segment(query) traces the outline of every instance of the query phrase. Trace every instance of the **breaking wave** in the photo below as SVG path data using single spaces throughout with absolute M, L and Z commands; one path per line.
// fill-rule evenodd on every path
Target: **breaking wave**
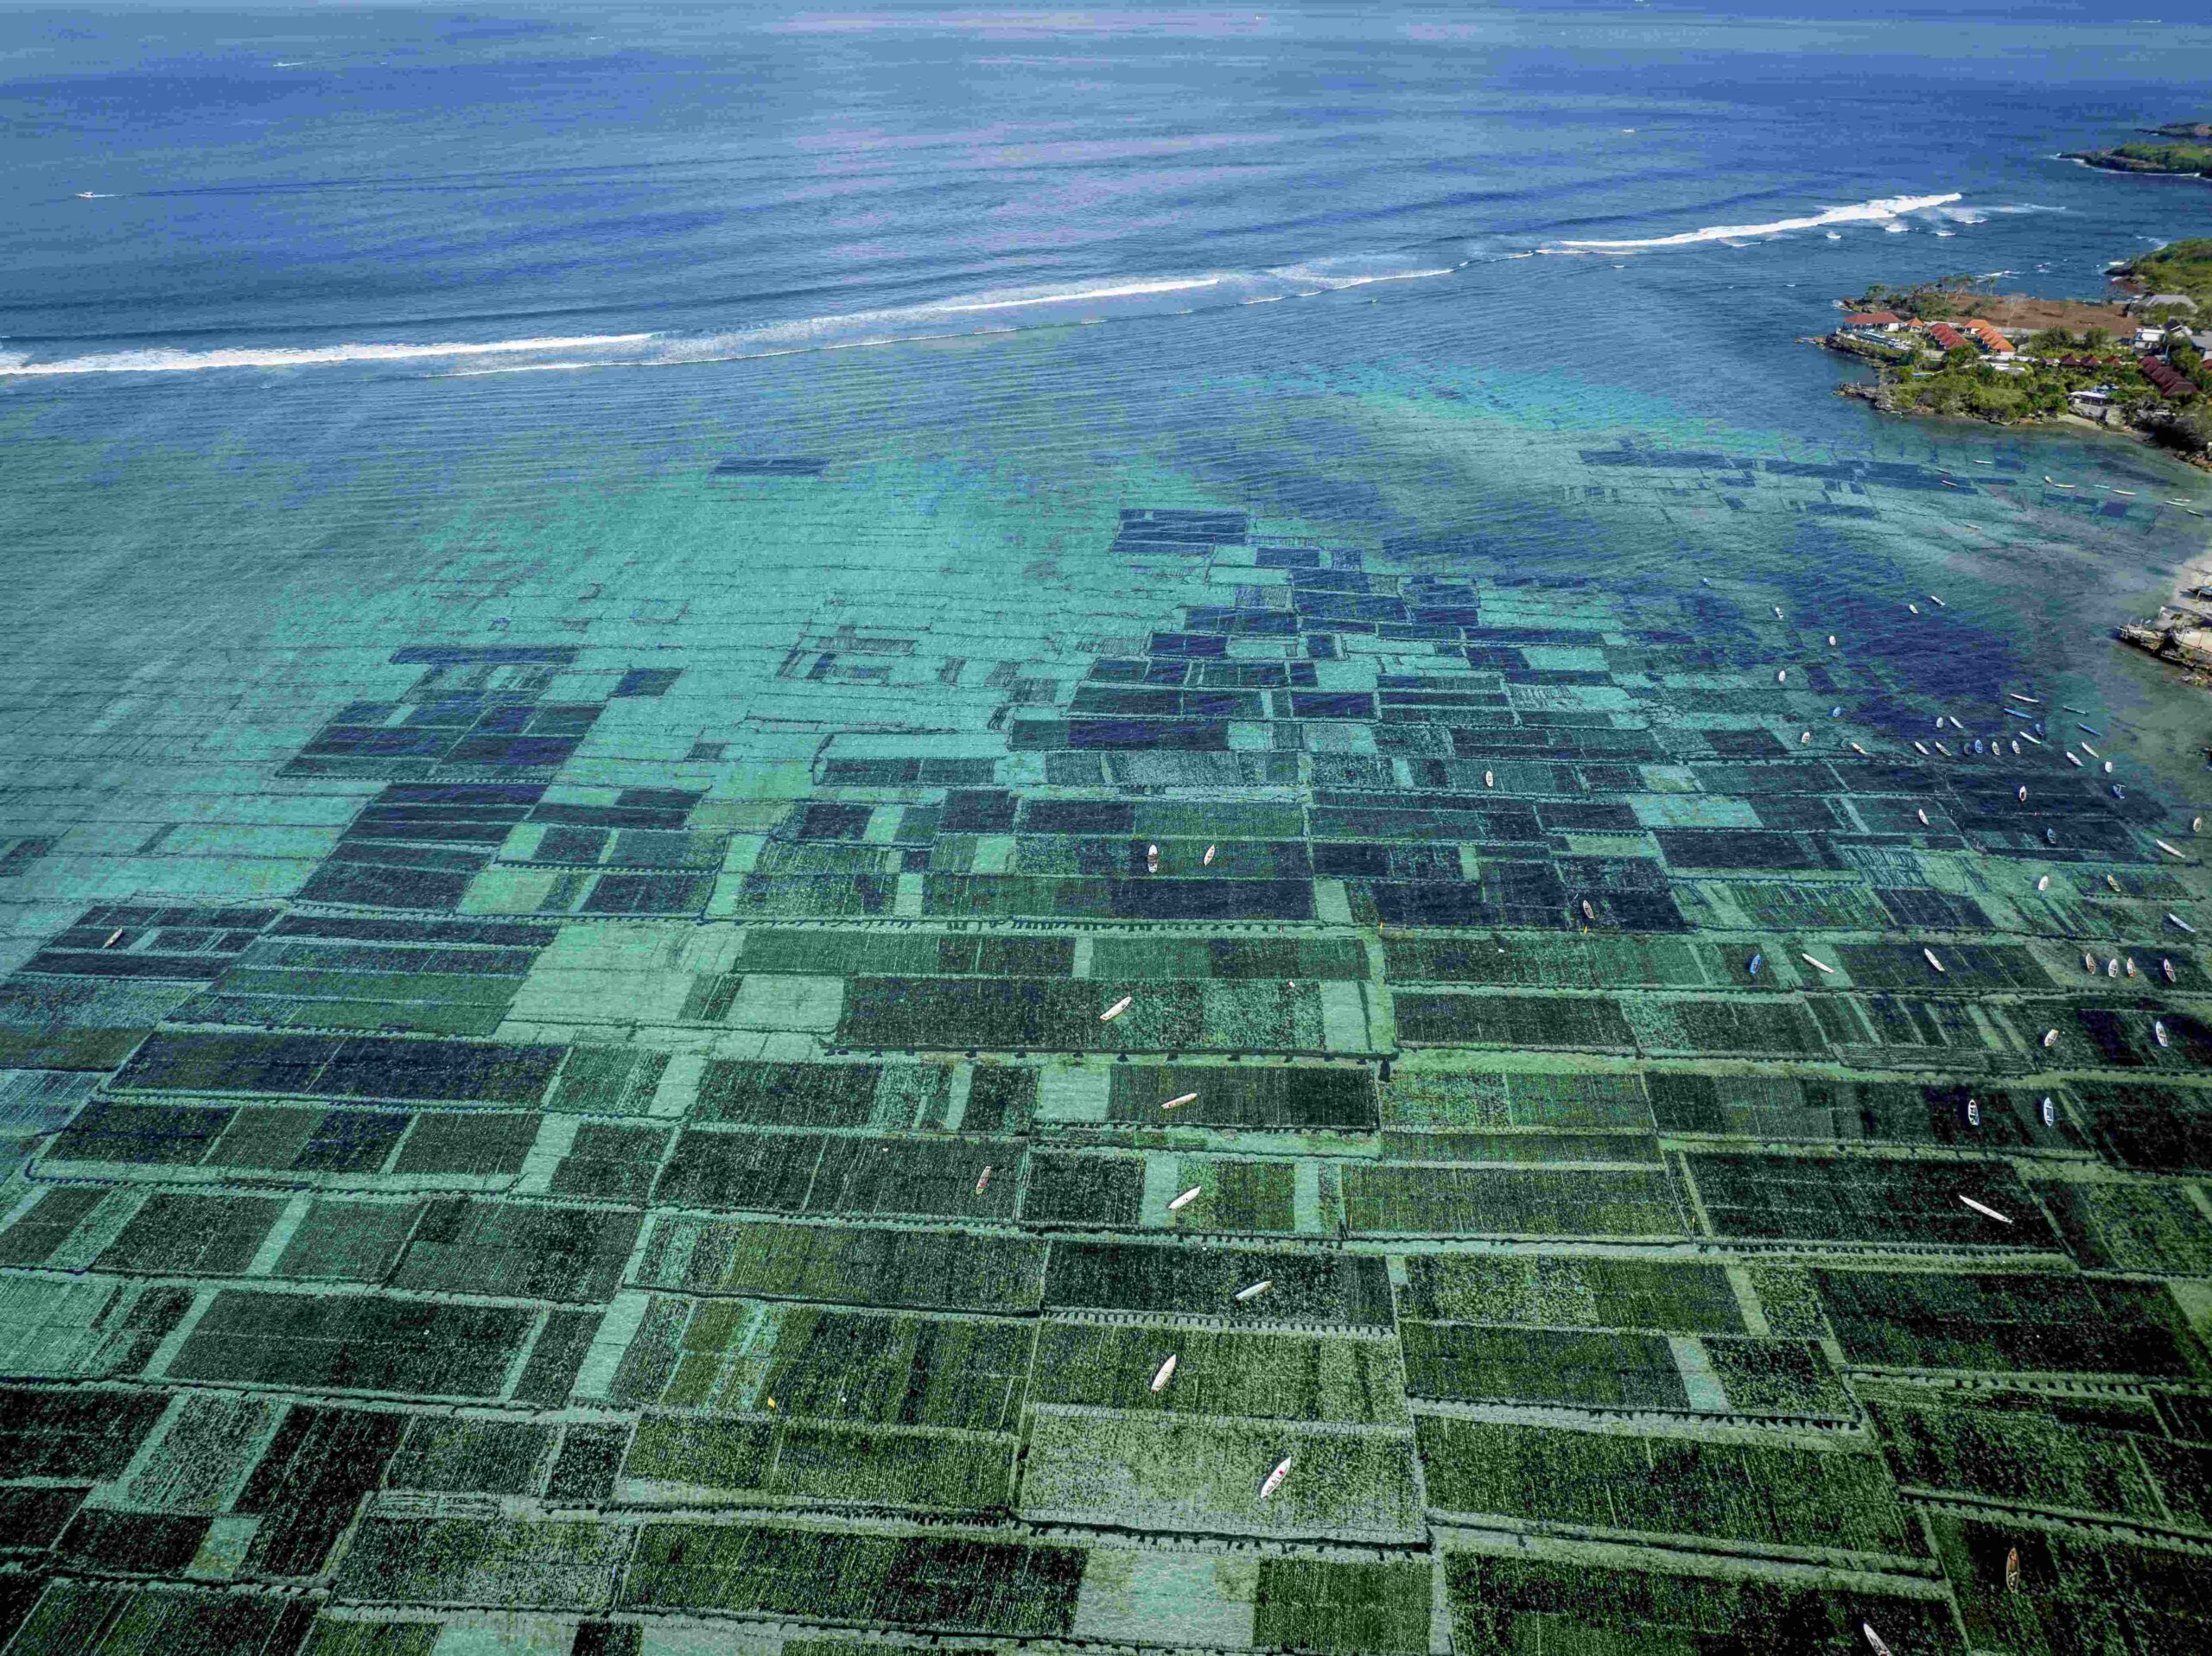
M 0 352 L 0 377 L 52 377 L 237 369 L 295 369 L 350 365 L 435 365 L 435 371 L 465 374 L 601 367 L 673 365 L 1017 331 L 1319 295 L 1372 284 L 1422 280 L 1450 275 L 1459 264 L 1402 253 L 1326 258 L 1257 271 L 1211 273 L 1109 282 L 1095 285 L 994 289 L 899 308 L 766 322 L 712 333 L 636 333 L 482 341 L 395 341 L 188 349 L 159 346 L 36 359 L 25 351 Z
M 1903 228 L 1896 222 L 1904 215 L 1950 206 L 1962 198 L 1955 192 L 1932 195 L 1882 197 L 1849 206 L 1827 208 L 1810 215 L 1751 225 L 1709 226 L 1668 236 L 1636 239 L 1576 239 L 1554 243 L 1546 251 L 1622 252 L 1684 246 L 1774 235 L 1852 223 L 1879 223 L 1886 228 Z

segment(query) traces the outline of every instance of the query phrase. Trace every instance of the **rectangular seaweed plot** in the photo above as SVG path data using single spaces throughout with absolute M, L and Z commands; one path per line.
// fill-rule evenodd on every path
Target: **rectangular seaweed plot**
M 2203 1379 L 2212 1376 L 2212 1361 L 2171 1297 L 2160 1285 L 2048 1274 L 1932 1274 L 1865 1271 L 1816 1270 L 1813 1279 L 1848 1362 L 1857 1366 L 1987 1372 L 2074 1373 Z
M 1402 1325 L 1408 1394 L 1447 1402 L 1537 1402 L 1594 1408 L 1686 1411 L 1692 1406 L 1672 1342 L 1662 1336 L 1603 1329 L 1533 1329 L 1407 1322 Z
M 1588 1431 L 1426 1416 L 1417 1421 L 1421 1456 L 1431 1506 L 1516 1524 L 1699 1538 L 1789 1551 L 1815 1550 L 1915 1558 L 1927 1551 L 1878 1456 L 1859 1452 L 1709 1442 L 1688 1437 Z
M 1733 1239 L 1786 1239 L 1881 1245 L 1912 1244 L 2056 1250 L 2059 1240 L 2010 1163 L 1996 1160 L 1924 1162 L 1867 1158 L 1819 1158 L 1783 1155 L 1691 1153 L 1684 1158 L 1715 1235 Z M 2009 1216 L 2011 1224 L 1996 1221 L 1965 1205 L 1967 1196 Z
M 637 1211 L 505 1203 L 459 1198 L 429 1203 L 393 1277 L 393 1286 L 416 1291 L 482 1294 L 538 1300 L 602 1304 L 614 1292 L 643 1220 Z
M 1280 1066 L 1248 1069 L 1225 1066 L 1116 1066 L 1111 1077 L 1108 1120 L 1112 1125 L 1156 1125 L 1271 1132 L 1370 1132 L 1378 1124 L 1375 1082 L 1370 1069 Z M 1191 1092 L 1198 1096 L 1163 1115 L 1162 1105 Z
M 835 1039 L 842 1046 L 870 1049 L 1090 1050 L 1103 1044 L 1100 1015 L 1111 1002 L 1093 983 L 1046 980 L 995 980 L 861 977 L 849 980 Z
M 168 1401 L 162 1393 L 89 1387 L 55 1389 L 12 1386 L 0 1389 L 0 1462 L 10 1478 L 100 1482 L 120 1475 L 162 1418 Z
M 373 1516 L 366 1518 L 348 1550 L 336 1589 L 344 1597 L 373 1602 L 495 1604 L 503 1607 L 594 1610 L 608 1604 L 617 1575 L 629 1558 L 634 1533 L 626 1528 L 589 1520 L 495 1520 L 465 1518 L 423 1519 Z
M 567 1049 L 421 1039 L 310 1035 L 246 1035 L 166 1031 L 150 1037 L 113 1084 L 120 1090 L 232 1093 L 522 1105 L 538 1103 Z
M 2212 1277 L 2212 1227 L 2183 1187 L 2170 1183 L 2076 1184 L 2054 1182 L 2042 1186 L 2038 1193 L 2051 1209 L 2068 1247 L 2088 1270 L 2146 1272 L 2175 1277 Z
M 1370 1424 L 1404 1424 L 1408 1418 L 1395 1344 L 1382 1340 L 1301 1334 L 1154 1329 L 1048 1320 L 1039 1330 L 1032 1402 L 1147 1412 Z M 1155 1393 L 1150 1385 L 1168 1354 L 1178 1357 L 1178 1370 L 1169 1383 Z
M 1407 1044 L 1632 1052 L 1637 1037 L 1618 1006 L 1610 999 L 1591 997 L 1427 993 L 1401 993 L 1395 997 L 1398 1032 Z
M 619 1591 L 619 1607 L 627 1610 L 787 1616 L 828 1622 L 878 1624 L 1022 1638 L 1058 1638 L 1070 1634 L 1087 1553 L 1080 1548 L 964 1539 L 845 1532 L 755 1524 L 673 1521 L 644 1526 Z
M 378 1297 L 317 1297 L 235 1289 L 222 1291 L 168 1367 L 171 1380 L 474 1399 L 498 1397 L 509 1366 L 535 1323 L 535 1313 L 518 1309 L 427 1303 Z
M 2159 1450 L 2180 1447 L 2165 1440 L 2155 1409 L 2136 1399 L 2108 1399 L 2079 1402 L 2026 1393 L 1933 1393 L 1903 1387 L 1870 1389 L 1866 1399 L 1885 1453 L 1900 1485 L 2049 1512 L 2107 1514 L 2164 1527 L 2165 1515 L 2152 1476 Z M 2184 1526 L 2202 1530 L 2208 1515 L 2200 1512 Z M 2185 1499 L 2175 1509 L 2188 1514 Z
M 710 1221 L 667 1216 L 658 1222 L 636 1279 L 641 1286 L 703 1295 L 731 1295 L 887 1307 L 1020 1312 L 1040 1305 L 1046 1247 L 1040 1240 L 959 1231 L 877 1228 L 759 1221 Z
M 810 1309 L 793 1310 L 781 1325 L 766 1388 L 781 1413 L 887 1425 L 944 1427 L 984 1433 L 1010 1431 L 1018 1424 L 1032 1355 L 1033 1329 L 1030 1323 Z
M 2101 1153 L 2115 1166 L 2139 1171 L 2165 1173 L 2212 1172 L 2212 1088 L 2140 1082 L 2069 1082 L 2069 1094 L 2088 1122 L 2090 1137 Z
M 1409 1437 L 1399 1432 L 1318 1431 L 1249 1422 L 1039 1412 L 1032 1417 L 1020 1508 L 1032 1521 L 1068 1521 L 1199 1533 L 1325 1537 L 1333 1540 L 1412 1542 L 1424 1533 Z M 1263 1480 L 1287 1458 L 1291 1469 L 1281 1487 L 1268 1498 L 1259 1494 Z
M 834 1504 L 913 1507 L 942 1511 L 1007 1510 L 1012 1506 L 1014 1439 L 942 1432 L 861 1428 L 790 1420 L 772 1427 L 760 1423 L 680 1416 L 648 1418 L 641 1425 L 624 1466 L 631 1498 L 648 1499 L 660 1491 L 687 1506 L 733 1499 L 756 1505 L 761 1498 Z
M 982 1219 L 1010 1217 L 1014 1209 L 1025 1150 L 1020 1141 L 1006 1139 L 889 1139 L 818 1133 L 685 1129 L 656 1182 L 653 1201 L 658 1206 L 778 1213 L 868 1214 Z
M 1529 1255 L 1420 1254 L 1407 1259 L 1408 1282 L 1401 1303 L 1408 1318 L 1541 1326 L 1647 1329 L 1669 1333 L 1733 1335 L 1745 1331 L 1742 1308 L 1721 1266 L 1601 1258 L 1580 1259 Z
M 1045 1304 L 1053 1310 L 1109 1310 L 1205 1316 L 1238 1323 L 1284 1322 L 1386 1329 L 1392 1323 L 1392 1298 L 1385 1262 L 1376 1257 L 1313 1252 L 1146 1243 L 1058 1242 L 1052 1247 L 1046 1282 Z M 1263 1283 L 1265 1290 L 1242 1299 L 1237 1296 Z
M 1868 1646 L 1860 1627 L 1872 1626 L 1894 1650 L 1920 1656 L 1965 1656 L 1947 1601 L 1849 1589 L 1655 1567 L 1633 1567 L 1597 1558 L 1529 1559 L 1468 1552 L 1446 1552 L 1444 1565 L 1454 1650 L 1461 1656 L 1522 1656 L 1554 1650 L 1624 1656 L 1630 1652 L 1680 1656 L 1726 1650 L 1732 1656 L 1863 1656 Z
M 1931 1520 L 1944 1572 L 1956 1596 L 1960 1616 L 1974 1648 L 2011 1656 L 2069 1656 L 2076 1652 L 2113 1656 L 2156 1656 L 2212 1649 L 2212 1573 L 2205 1570 L 2202 1552 L 1937 1513 Z M 2018 1588 L 2007 1584 L 2007 1561 L 2016 1551 L 2019 1566 Z
M 1433 1572 L 1427 1562 L 1359 1563 L 1332 1559 L 1267 1558 L 1259 1562 L 1252 1641 L 1260 1647 L 1388 1656 L 1414 1656 L 1428 1652 L 1433 1605 Z
M 1548 1237 L 1676 1238 L 1686 1233 L 1672 1178 L 1665 1171 L 1478 1168 L 1433 1164 L 1347 1164 L 1343 1170 L 1346 1215 L 1352 1232 L 1371 1235 L 1499 1235 Z

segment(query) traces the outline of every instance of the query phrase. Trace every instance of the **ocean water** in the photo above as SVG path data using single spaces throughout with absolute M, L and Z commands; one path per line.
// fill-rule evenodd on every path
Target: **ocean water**
M 2212 185 L 2097 174 L 2055 155 L 2203 109 L 2212 24 L 2158 4 L 1718 7 L 1530 3 L 1098 12 L 655 4 L 0 7 L 0 1375 L 39 1469 L 39 1541 L 0 1606 L 0 1650 L 76 1649 L 98 1614 L 288 1656 L 306 1620 L 444 1621 L 437 1648 L 870 1650 L 853 1627 L 1132 1646 L 1390 1649 L 1606 1647 L 1647 1609 L 1765 1652 L 1897 1650 L 2056 1649 L 2189 1647 L 2204 1606 L 2109 1587 L 2196 1578 L 2212 1329 L 2207 1012 L 2204 690 L 2111 640 L 2208 552 L 2212 475 L 2093 432 L 1885 421 L 1834 390 L 1854 370 L 1805 344 L 1862 285 L 1971 272 L 2031 293 L 2094 294 L 2112 260 L 2212 227 Z M 113 1422 L 89 1447 L 76 1386 L 99 1380 Z
M 1016 13 L 649 6 L 458 12 L 405 5 L 282 15 L 207 9 L 8 10 L 0 18 L 0 110 L 10 142 L 0 224 L 0 514 L 40 619 L 29 650 L 72 648 L 87 582 L 133 595 L 92 622 L 100 638 L 182 652 L 284 616 L 162 601 L 177 576 L 208 595 L 237 578 L 394 604 L 391 625 L 472 637 L 494 619 L 450 596 L 421 608 L 445 549 L 509 536 L 545 565 L 640 534 L 662 557 L 738 526 L 700 474 L 729 449 L 820 454 L 982 518 L 941 548 L 959 566 L 1004 555 L 988 521 L 1011 490 L 1059 510 L 1128 492 L 1130 479 L 1372 538 L 1453 536 L 1514 569 L 1753 578 L 1827 612 L 1864 606 L 1853 642 L 1937 674 L 1971 657 L 2114 700 L 2177 783 L 2195 768 L 2183 691 L 2102 641 L 2202 544 L 2201 478 L 2121 442 L 1885 423 L 1827 393 L 1847 371 L 1796 343 L 1863 282 L 1972 271 L 2032 292 L 2095 292 L 2107 262 L 2204 227 L 2208 198 L 2191 184 L 2108 178 L 2051 157 L 2183 108 L 2212 63 L 2212 29 L 2066 5 L 1937 13 L 1522 6 L 1104 13 L 1075 21 Z M 1996 454 L 2127 504 L 2046 490 L 1884 505 L 1859 523 L 1704 500 L 1593 499 L 1575 455 L 1623 439 L 1756 456 L 1912 458 L 1962 472 Z M 1955 635 L 1929 662 L 1888 600 L 1928 586 L 1955 589 Z M 1957 48 L 1968 27 L 2004 43 L 2001 54 Z

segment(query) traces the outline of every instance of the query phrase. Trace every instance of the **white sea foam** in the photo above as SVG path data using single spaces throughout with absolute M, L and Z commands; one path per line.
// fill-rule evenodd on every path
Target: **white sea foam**
M 1564 241 L 1543 251 L 1629 251 L 1693 245 L 1744 238 L 1764 237 L 1847 223 L 1880 223 L 1886 228 L 1904 229 L 1897 221 L 1904 215 L 1947 206 L 1961 199 L 1958 192 L 1931 195 L 1883 197 L 1846 206 L 1826 208 L 1812 215 L 1751 225 L 1709 226 L 1663 237 L 1637 239 L 1579 239 Z
M 0 378 L 245 369 L 421 364 L 444 376 L 593 367 L 670 365 L 995 333 L 1135 316 L 1192 314 L 1193 296 L 1226 306 L 1321 295 L 1373 284 L 1451 276 L 1452 269 L 1399 253 L 1336 257 L 1263 270 L 1166 276 L 1089 285 L 991 289 L 898 308 L 770 321 L 713 333 L 630 333 L 485 341 L 358 342 L 326 346 L 249 346 L 198 350 L 159 346 L 39 359 L 24 352 L 0 352 Z
M 0 358 L 0 375 L 30 377 L 123 372 L 175 372 L 219 368 L 285 368 L 381 361 L 395 362 L 640 345 L 656 337 L 647 333 L 474 342 L 348 344 L 316 347 L 238 347 L 199 352 L 161 346 L 97 354 L 48 362 L 31 361 L 17 352 Z
M 973 300 L 944 301 L 915 308 L 915 314 L 957 314 L 1030 308 L 1051 304 L 1076 303 L 1106 299 L 1152 295 L 1217 286 L 1225 279 L 1220 276 L 1135 282 L 1115 286 L 1068 290 L 1050 290 L 1006 296 L 983 295 Z

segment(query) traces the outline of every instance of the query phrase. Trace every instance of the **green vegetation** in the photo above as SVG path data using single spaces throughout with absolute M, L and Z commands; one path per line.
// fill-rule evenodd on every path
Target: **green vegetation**
M 1848 309 L 1862 311 L 1888 310 L 1905 318 L 1930 321 L 1970 314 L 1972 307 L 1964 302 L 1980 289 L 1981 277 L 1962 273 L 1897 289 L 1879 282 L 1870 283 L 1860 295 L 1844 301 Z
M 2050 329 L 2022 345 L 2022 354 L 2037 357 L 2017 372 L 2001 372 L 1971 346 L 1958 347 L 1939 357 L 1928 350 L 1918 352 L 1911 365 L 1884 369 L 1883 382 L 1896 400 L 1920 412 L 1986 419 L 2004 422 L 2048 418 L 2066 412 L 2068 397 L 2075 391 L 2105 388 L 2120 405 L 2148 400 L 2153 394 L 2130 358 L 2089 334 L 2080 340 Z M 2075 358 L 2075 365 L 2068 366 L 2062 355 Z
M 1881 1462 L 1872 1456 L 1784 1446 L 1757 1447 L 1676 1437 L 1589 1431 L 1424 1416 L 1417 1421 L 1420 1452 L 1431 1504 L 1462 1513 L 1517 1515 L 1544 1525 L 1728 1539 L 1759 1546 L 1827 1549 L 1904 1557 L 1920 1555 L 1926 1548 L 1900 1507 Z
M 2168 174 L 2212 176 L 2212 146 L 2195 142 L 2149 143 L 2138 141 L 2123 143 L 2107 149 L 2071 153 L 2067 156 L 2107 170 Z
M 2128 263 L 2120 272 L 2145 294 L 2176 293 L 2189 295 L 2207 314 L 2212 314 L 2212 238 L 2199 238 L 2169 244 Z M 2212 147 L 2195 147 L 2206 159 L 2206 165 L 2212 165 Z

